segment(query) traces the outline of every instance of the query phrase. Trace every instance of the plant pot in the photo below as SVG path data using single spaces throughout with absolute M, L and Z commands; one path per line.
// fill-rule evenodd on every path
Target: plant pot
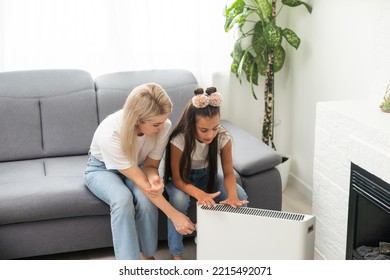
M 390 113 L 390 109 L 381 108 L 382 112 L 389 113 Z
M 282 163 L 281 163 L 275 167 L 279 172 L 281 177 L 282 185 L 282 192 L 286 189 L 289 175 L 291 164 L 291 156 L 282 156 Z

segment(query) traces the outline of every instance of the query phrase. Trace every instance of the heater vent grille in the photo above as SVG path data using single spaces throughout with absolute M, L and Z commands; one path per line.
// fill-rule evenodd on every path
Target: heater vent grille
M 306 215 L 302 214 L 292 213 L 287 212 L 277 211 L 262 209 L 246 207 L 242 207 L 234 208 L 230 206 L 218 204 L 214 207 L 207 208 L 209 207 L 202 205 L 200 209 L 211 211 L 227 212 L 241 214 L 264 217 L 275 218 L 286 220 L 299 221 L 303 221 Z

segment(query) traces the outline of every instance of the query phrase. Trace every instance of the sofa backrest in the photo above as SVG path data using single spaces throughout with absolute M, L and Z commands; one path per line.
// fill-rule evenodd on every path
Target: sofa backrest
M 57 69 L 53 70 L 39 70 L 0 72 L 0 162 L 48 157 L 76 155 L 87 154 L 94 133 L 99 123 L 108 115 L 122 108 L 127 97 L 134 87 L 145 83 L 154 82 L 160 84 L 167 92 L 173 103 L 173 112 L 169 117 L 174 125 L 179 118 L 185 105 L 192 96 L 197 84 L 196 79 L 192 73 L 186 70 L 178 69 L 149 70 L 120 72 L 107 74 L 97 77 L 94 82 L 89 72 L 75 69 Z
M 137 86 L 147 83 L 153 82 L 162 86 L 170 97 L 173 104 L 173 111 L 169 117 L 173 124 L 176 124 L 182 113 L 184 106 L 193 95 L 193 91 L 197 86 L 197 81 L 193 74 L 187 70 L 177 69 L 161 69 L 157 70 L 129 71 L 106 74 L 95 78 L 95 83 L 97 95 L 97 101 L 99 121 L 100 122 L 108 115 L 122 108 L 129 93 Z
M 0 72 L 0 162 L 5 161 L 69 155 L 86 154 L 88 150 L 94 132 L 98 124 L 96 105 L 96 95 L 93 81 L 89 73 L 81 70 L 32 70 L 28 71 Z

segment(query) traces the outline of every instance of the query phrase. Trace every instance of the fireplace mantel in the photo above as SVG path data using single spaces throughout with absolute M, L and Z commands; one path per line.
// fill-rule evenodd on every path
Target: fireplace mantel
M 350 100 L 346 101 L 326 102 L 317 102 L 316 116 L 313 179 L 313 214 L 317 217 L 316 248 L 326 259 L 340 260 L 345 259 L 349 189 L 350 166 L 352 162 L 365 169 L 386 182 L 390 182 L 390 114 L 381 112 L 377 104 L 373 104 L 372 100 Z

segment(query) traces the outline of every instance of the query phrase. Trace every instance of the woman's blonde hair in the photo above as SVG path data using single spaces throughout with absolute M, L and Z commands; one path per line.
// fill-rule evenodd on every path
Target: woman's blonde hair
M 124 105 L 122 125 L 120 133 L 121 144 L 124 152 L 132 164 L 137 164 L 138 156 L 138 140 L 137 142 L 138 132 L 136 128 L 138 123 L 142 123 L 164 114 L 171 113 L 173 106 L 169 97 L 163 88 L 159 85 L 155 83 L 147 83 L 134 88 L 128 96 Z

